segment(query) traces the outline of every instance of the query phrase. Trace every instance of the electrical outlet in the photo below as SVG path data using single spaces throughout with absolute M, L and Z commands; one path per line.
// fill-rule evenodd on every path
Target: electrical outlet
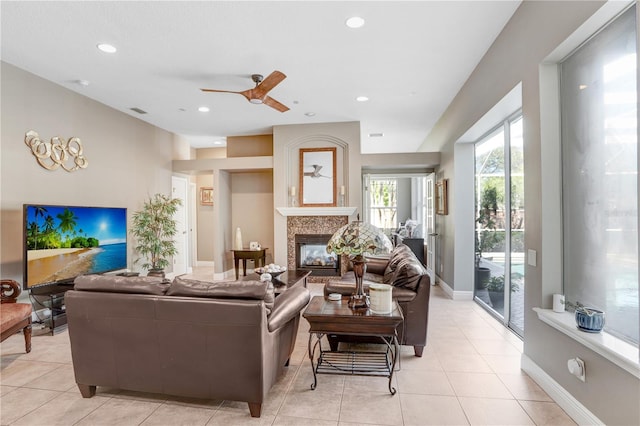
M 585 364 L 583 360 L 577 357 L 568 360 L 567 365 L 569 372 L 575 376 L 581 381 L 585 382 L 585 378 L 586 374 Z

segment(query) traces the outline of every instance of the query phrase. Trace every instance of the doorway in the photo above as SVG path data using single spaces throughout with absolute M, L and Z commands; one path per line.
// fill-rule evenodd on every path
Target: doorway
M 412 245 L 418 252 L 417 257 L 424 262 L 433 283 L 435 282 L 435 244 L 436 236 L 434 228 L 434 173 L 370 173 L 363 175 L 363 205 L 364 221 L 373 225 L 380 229 L 394 242 L 412 240 Z
M 475 144 L 475 264 L 474 299 L 482 306 L 501 319 L 503 323 L 522 337 L 524 331 L 524 294 L 525 278 L 524 255 L 524 169 L 523 146 L 523 122 L 521 113 L 517 113 L 500 124 Z

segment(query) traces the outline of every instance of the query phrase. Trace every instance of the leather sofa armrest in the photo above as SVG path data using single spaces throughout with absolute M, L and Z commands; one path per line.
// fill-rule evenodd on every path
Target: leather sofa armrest
M 268 318 L 268 329 L 271 333 L 290 321 L 291 319 L 300 314 L 300 311 L 309 303 L 310 297 L 309 291 L 303 287 L 294 287 L 285 291 L 276 298 L 273 310 Z
M 324 287 L 324 295 L 327 296 L 331 293 L 338 293 L 344 295 L 352 295 L 355 291 L 355 282 L 353 281 L 329 280 Z

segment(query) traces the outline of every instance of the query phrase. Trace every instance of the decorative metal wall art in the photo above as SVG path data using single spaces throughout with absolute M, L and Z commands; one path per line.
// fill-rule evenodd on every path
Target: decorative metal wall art
M 88 161 L 83 154 L 83 147 L 81 141 L 78 137 L 72 137 L 67 141 L 62 138 L 57 136 L 52 138 L 50 142 L 46 142 L 42 140 L 37 132 L 30 130 L 25 135 L 25 144 L 30 148 L 32 153 L 36 158 L 38 163 L 44 168 L 48 170 L 55 170 L 61 167 L 69 173 L 88 166 Z

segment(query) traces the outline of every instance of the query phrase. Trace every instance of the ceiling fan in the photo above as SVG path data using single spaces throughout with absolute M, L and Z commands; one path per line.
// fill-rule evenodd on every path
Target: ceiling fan
M 211 89 L 200 89 L 204 92 L 216 92 L 242 94 L 249 102 L 256 104 L 265 104 L 281 112 L 285 112 L 289 110 L 287 106 L 268 96 L 266 94 L 287 77 L 281 72 L 276 70 L 264 79 L 262 75 L 258 74 L 251 75 L 252 80 L 256 83 L 255 88 L 249 89 L 242 91 L 234 91 Z
M 320 170 L 324 167 L 321 165 L 313 165 L 311 166 L 315 169 L 312 171 L 303 173 L 304 176 L 308 176 L 312 178 L 319 178 L 321 177 L 326 178 L 330 178 L 330 176 L 328 176 L 320 174 Z

